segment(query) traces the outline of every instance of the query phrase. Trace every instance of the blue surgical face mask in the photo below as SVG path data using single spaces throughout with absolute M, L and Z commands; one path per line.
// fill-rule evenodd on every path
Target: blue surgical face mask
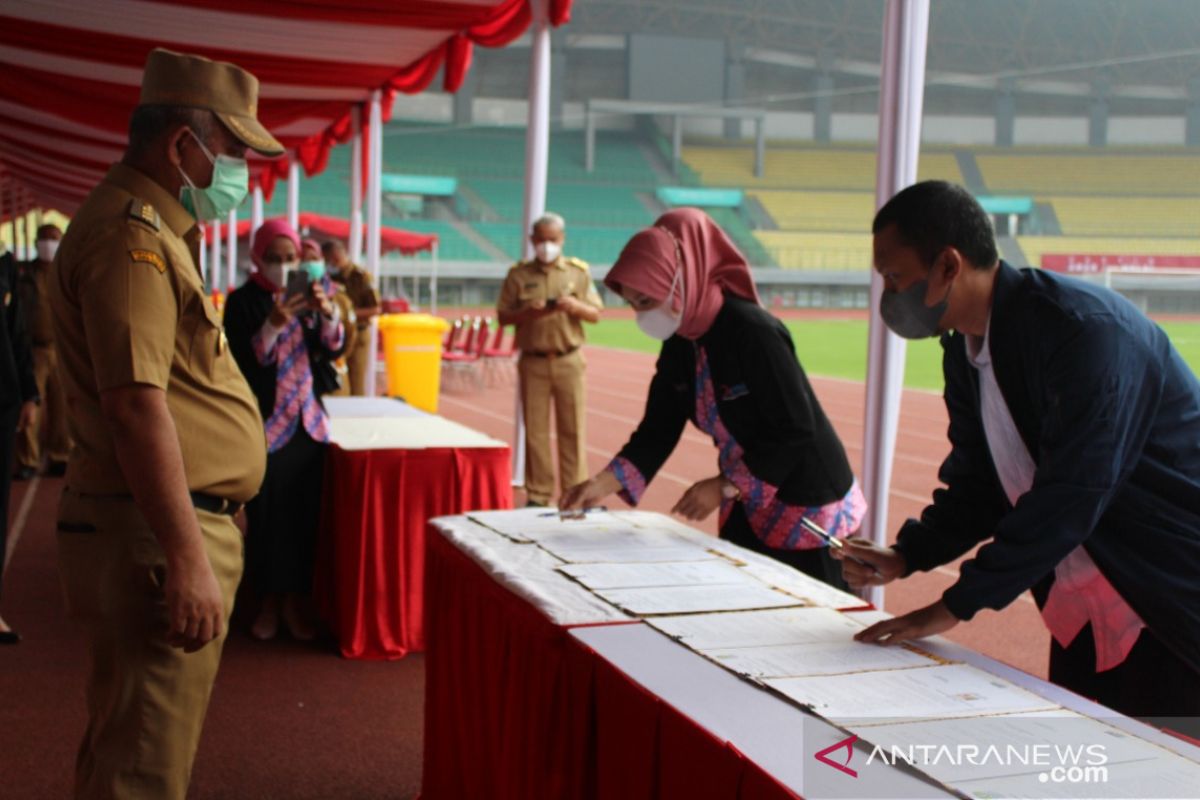
M 880 302 L 880 314 L 887 327 L 898 335 L 906 339 L 919 339 L 932 337 L 940 334 L 940 326 L 948 305 L 949 288 L 941 301 L 933 306 L 925 306 L 925 300 L 930 282 L 926 279 L 914 283 L 903 291 L 883 291 Z
M 180 189 L 180 203 L 199 221 L 207 221 L 224 218 L 244 200 L 248 192 L 248 165 L 246 160 L 224 155 L 214 156 L 189 127 L 188 131 L 214 167 L 211 183 L 207 188 L 199 188 L 181 167 L 177 167 L 186 185 Z
M 311 260 L 300 262 L 300 268 L 306 271 L 309 275 L 312 281 L 318 281 L 324 277 L 326 270 L 324 261 L 320 260 Z

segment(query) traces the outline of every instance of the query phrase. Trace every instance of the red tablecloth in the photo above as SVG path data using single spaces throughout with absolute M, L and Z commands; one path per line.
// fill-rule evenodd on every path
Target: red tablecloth
M 796 797 L 736 751 L 635 682 L 504 587 L 436 531 L 431 531 L 427 564 L 428 576 L 425 733 L 422 800 L 445 800 L 451 798 L 609 798 L 623 800 L 642 798 L 720 798 L 750 800 L 785 800 Z
M 326 468 L 324 516 L 313 592 L 319 610 L 335 631 L 342 655 L 348 658 L 397 659 L 425 647 L 424 612 L 426 527 L 428 519 L 475 510 L 512 508 L 509 448 L 460 448 L 409 450 L 346 450 L 330 445 Z

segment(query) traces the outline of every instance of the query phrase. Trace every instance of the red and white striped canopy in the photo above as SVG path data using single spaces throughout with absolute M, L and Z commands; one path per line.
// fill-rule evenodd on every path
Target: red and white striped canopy
M 16 185 L 21 210 L 39 206 L 71 212 L 123 151 L 129 116 L 138 98 L 142 68 L 149 50 L 159 46 L 236 63 L 260 78 L 259 117 L 312 176 L 325 168 L 330 148 L 351 136 L 350 108 L 382 89 L 384 120 L 389 118 L 395 92 L 416 93 L 426 89 L 442 67 L 445 90 L 457 91 L 470 65 L 473 45 L 500 47 L 520 36 L 532 21 L 531 0 L 346 0 L 33 0 L 0 2 L 0 180 Z M 287 175 L 288 158 L 251 164 L 268 196 L 276 179 Z M 556 26 L 568 20 L 572 0 L 549 0 L 550 22 Z M 7 207 L 11 195 L 6 191 L 0 199 Z

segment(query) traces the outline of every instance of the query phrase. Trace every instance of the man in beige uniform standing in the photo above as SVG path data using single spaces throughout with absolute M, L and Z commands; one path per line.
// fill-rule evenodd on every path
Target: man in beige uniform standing
M 272 157 L 283 149 L 256 119 L 257 79 L 234 65 L 155 49 L 146 62 L 140 102 L 131 119 L 128 149 L 80 208 L 60 246 L 50 283 L 56 337 L 74 441 L 58 516 L 59 560 L 69 615 L 84 628 L 92 661 L 87 690 L 89 724 L 76 759 L 76 798 L 184 798 L 242 566 L 242 541 L 232 515 L 259 490 L 265 467 L 265 438 L 256 402 L 229 351 L 217 313 L 206 295 L 198 268 L 199 220 L 222 218 L 247 192 L 246 148 Z
M 369 334 L 371 318 L 380 313 L 380 301 L 371 274 L 351 261 L 343 243 L 337 240 L 330 240 L 321 245 L 331 279 L 340 286 L 353 303 L 356 328 L 353 345 L 347 348 L 345 356 L 349 377 L 350 395 L 359 396 L 365 395 L 366 377 L 370 348 L 376 344 Z
M 498 317 L 500 325 L 516 325 L 516 342 L 521 352 L 518 368 L 525 424 L 526 454 L 525 486 L 529 505 L 548 505 L 555 489 L 549 425 L 551 403 L 553 399 L 558 441 L 559 477 L 563 490 L 589 478 L 586 460 L 584 359 L 580 349 L 585 340 L 582 322 L 597 323 L 603 306 L 585 262 L 561 255 L 566 226 L 561 216 L 547 213 L 533 224 L 531 234 L 536 258 L 510 267 L 498 300 Z
M 47 294 L 48 277 L 62 233 L 55 224 L 44 224 L 37 229 L 36 257 L 22 266 L 18 285 L 32 345 L 34 375 L 42 405 L 37 424 L 25 428 L 18 436 L 15 456 L 17 463 L 16 478 L 24 480 L 34 477 L 41 463 L 43 443 L 48 459 L 47 475 L 60 478 L 64 473 L 70 445 L 66 422 L 66 408 L 58 372 L 51 311 Z

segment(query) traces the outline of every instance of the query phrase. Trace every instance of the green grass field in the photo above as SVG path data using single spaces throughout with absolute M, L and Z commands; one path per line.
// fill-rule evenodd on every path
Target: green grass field
M 865 381 L 867 356 L 867 322 L 862 320 L 786 321 L 794 339 L 799 358 L 808 374 Z M 942 388 L 941 365 L 941 349 L 936 338 L 908 343 L 906 361 L 905 385 L 910 388 L 937 390 Z M 658 343 L 641 333 L 632 319 L 605 319 L 588 330 L 589 343 L 649 353 L 658 353 Z M 1193 371 L 1200 374 L 1200 322 L 1167 322 L 1160 323 Z

